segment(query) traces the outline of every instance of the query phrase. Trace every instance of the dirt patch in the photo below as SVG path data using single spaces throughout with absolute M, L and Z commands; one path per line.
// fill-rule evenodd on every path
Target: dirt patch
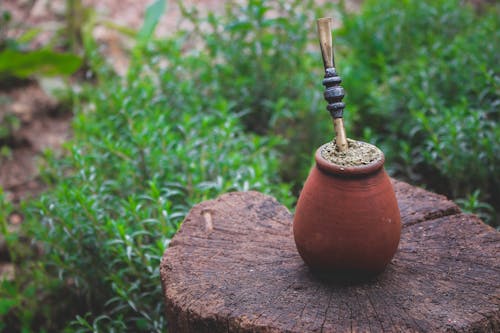
M 8 148 L 8 155 L 0 157 L 0 185 L 6 193 L 10 201 L 17 202 L 29 195 L 37 195 L 44 187 L 38 176 L 37 159 L 45 149 L 60 149 L 62 143 L 70 137 L 70 124 L 72 115 L 70 111 L 65 109 L 55 100 L 46 94 L 36 81 L 22 81 L 22 84 L 6 87 L 0 91 L 0 119 L 4 119 L 9 115 L 15 116 L 20 123 L 19 128 L 14 130 L 0 141 L 0 146 Z

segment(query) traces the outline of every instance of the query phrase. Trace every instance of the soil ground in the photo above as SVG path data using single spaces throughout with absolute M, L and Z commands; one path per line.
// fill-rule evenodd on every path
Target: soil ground
M 3 144 L 8 146 L 10 151 L 9 156 L 0 157 L 0 184 L 4 189 L 9 200 L 16 202 L 29 195 L 37 195 L 44 187 L 42 183 L 38 178 L 37 157 L 46 149 L 59 149 L 62 143 L 70 137 L 70 123 L 72 116 L 70 110 L 66 110 L 53 98 L 47 95 L 37 81 L 25 81 L 0 91 L 0 98 L 4 101 L 0 106 L 0 120 L 10 113 L 20 120 L 20 125 Z

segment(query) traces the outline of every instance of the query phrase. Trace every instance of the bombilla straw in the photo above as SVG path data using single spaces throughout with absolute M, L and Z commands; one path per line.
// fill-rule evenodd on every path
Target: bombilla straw
M 348 145 L 343 120 L 343 110 L 345 105 L 342 101 L 344 94 L 344 90 L 340 85 L 341 79 L 336 72 L 334 58 L 332 40 L 332 27 L 333 19 L 329 17 L 327 18 L 321 18 L 317 20 L 318 34 L 325 72 L 323 83 L 326 89 L 324 95 L 325 99 L 328 103 L 327 109 L 332 114 L 335 133 L 335 139 L 337 150 L 344 152 L 348 149 Z
M 334 67 L 333 49 L 332 42 L 332 32 L 331 34 L 332 26 L 332 18 L 328 17 L 329 18 L 321 18 L 317 20 L 318 33 L 320 45 L 323 61 L 324 67 L 325 69 Z

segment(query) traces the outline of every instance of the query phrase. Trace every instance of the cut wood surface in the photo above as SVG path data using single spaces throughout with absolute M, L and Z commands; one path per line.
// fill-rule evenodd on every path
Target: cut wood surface
M 292 233 L 292 214 L 273 198 L 257 192 L 229 193 L 194 206 L 165 253 L 160 268 L 170 332 L 352 332 L 500 332 L 500 233 L 483 223 L 476 216 L 462 214 L 455 204 L 443 197 L 395 180 L 394 185 L 402 217 L 403 229 L 398 252 L 384 273 L 366 282 L 330 282 L 320 280 L 311 274 L 296 251 Z

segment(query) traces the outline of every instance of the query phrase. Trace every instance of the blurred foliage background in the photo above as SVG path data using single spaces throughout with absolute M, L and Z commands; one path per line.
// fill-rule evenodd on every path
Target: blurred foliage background
M 24 202 L 20 208 L 27 216 L 20 232 L 9 233 L 5 220 L 13 206 L 0 194 L 0 218 L 11 261 L 17 265 L 16 279 L 0 281 L 0 331 L 165 331 L 159 275 L 159 258 L 192 205 L 227 191 L 255 189 L 272 195 L 291 208 L 311 165 L 314 149 L 334 136 L 322 96 L 322 66 L 315 28 L 315 18 L 334 14 L 342 26 L 334 31 L 336 62 L 346 90 L 346 126 L 349 137 L 377 144 L 386 153 L 386 167 L 393 176 L 444 194 L 457 201 L 464 210 L 481 215 L 485 222 L 498 227 L 500 177 L 499 76 L 500 33 L 498 4 L 475 7 L 458 0 L 418 1 L 365 1 L 358 13 L 347 12 L 344 5 L 318 4 L 314 1 L 249 0 L 227 5 L 224 14 L 206 13 L 179 4 L 191 28 L 181 29 L 171 37 L 158 39 L 152 34 L 166 3 L 158 0 L 150 6 L 130 52 L 131 63 L 127 74 L 119 77 L 105 60 L 90 32 L 95 21 L 89 19 L 71 27 L 75 38 L 67 49 L 70 61 L 81 61 L 93 80 L 81 82 L 79 91 L 72 91 L 74 139 L 67 143 L 63 157 L 48 150 L 41 162 L 43 179 L 51 188 L 39 198 Z M 15 71 L 1 62 L 13 49 L 3 42 L 0 57 L 0 72 L 6 76 L 44 74 L 39 71 Z M 15 121 L 0 125 L 10 131 Z M 33 253 L 32 247 L 43 248 L 42 254 Z

